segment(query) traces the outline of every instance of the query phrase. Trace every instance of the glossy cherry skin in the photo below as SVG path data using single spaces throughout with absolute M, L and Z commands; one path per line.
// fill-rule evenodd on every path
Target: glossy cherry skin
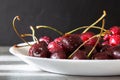
M 46 58 L 50 56 L 50 54 L 47 48 L 47 44 L 43 41 L 41 41 L 41 42 L 33 44 L 29 50 L 29 56 L 40 57 L 46 57 Z
M 47 36 L 44 36 L 39 39 L 40 42 L 43 41 L 47 43 L 48 45 L 52 40 L 53 39 Z
M 112 35 L 109 40 L 109 44 L 112 46 L 116 46 L 120 44 L 120 35 Z
M 113 47 L 112 46 L 111 51 L 112 57 L 115 59 L 120 59 L 120 45 L 117 46 Z
M 112 59 L 108 52 L 106 51 L 104 52 L 100 52 L 95 54 L 92 58 L 92 59 L 99 60 Z
M 111 33 L 114 35 L 120 35 L 120 27 L 118 26 L 114 26 L 110 28 Z
M 53 41 L 49 43 L 48 46 L 49 51 L 52 53 L 60 52 L 64 52 L 64 48 L 60 45 L 54 41 Z
M 62 36 L 62 40 L 61 41 L 62 46 L 67 50 L 65 51 L 72 52 L 82 43 L 82 42 L 79 36 L 75 34 L 69 34 Z
M 63 52 L 54 52 L 56 53 L 52 53 L 50 57 L 50 58 L 55 59 L 66 59 L 67 57 L 65 53 Z
M 77 52 L 72 55 L 70 59 L 77 60 L 88 59 L 85 51 L 79 50 Z
M 90 38 L 94 36 L 95 34 L 92 32 L 85 32 L 87 33 L 82 33 L 80 36 L 81 40 L 84 42 L 88 40 L 89 38 L 90 39 L 87 43 L 86 44 L 90 45 L 94 45 L 96 43 L 97 39 L 98 38 L 93 38 L 91 39 Z

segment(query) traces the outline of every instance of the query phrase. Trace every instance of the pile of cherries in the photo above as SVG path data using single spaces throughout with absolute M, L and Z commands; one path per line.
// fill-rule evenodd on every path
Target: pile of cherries
M 98 42 L 96 46 L 90 55 L 88 57 L 88 54 L 94 46 L 97 40 L 97 37 L 95 37 L 91 39 L 90 38 L 96 35 L 92 32 L 87 32 L 79 34 L 66 34 L 57 38 L 56 37 L 53 41 L 50 37 L 46 36 L 44 36 L 40 38 L 38 43 L 33 44 L 29 50 L 29 54 L 30 56 L 39 57 L 49 58 L 56 59 L 73 59 L 77 60 L 86 59 L 120 59 L 120 27 L 116 26 L 114 26 L 110 28 L 111 29 L 106 31 L 109 33 L 105 33 L 105 35 L 100 39 L 99 44 Z M 75 52 L 74 52 L 79 46 L 85 42 L 86 41 L 87 41 L 86 43 Z
M 54 39 L 52 39 L 48 36 L 44 36 L 42 37 L 38 40 L 35 36 L 35 32 L 32 26 L 31 28 L 33 34 L 19 34 L 15 26 L 15 19 L 20 20 L 20 19 L 17 15 L 13 20 L 13 28 L 14 30 L 20 38 L 30 46 L 29 53 L 28 51 L 29 56 L 38 57 L 46 58 L 57 59 L 65 59 L 82 60 L 95 60 L 112 59 L 120 59 L 120 27 L 118 26 L 113 26 L 108 30 L 105 29 L 103 24 L 102 23 L 102 27 L 97 27 L 93 25 L 96 25 L 99 21 L 103 20 L 103 23 L 104 23 L 103 17 L 104 18 L 106 16 L 106 12 L 104 11 L 103 10 L 103 15 L 95 22 L 91 25 L 87 27 L 79 27 L 71 31 L 64 34 L 63 34 L 59 31 L 56 29 L 52 27 L 44 26 L 39 27 L 42 28 L 47 28 L 57 32 L 62 36 L 60 36 Z M 30 44 L 22 38 L 27 36 L 32 36 L 35 43 L 34 44 Z M 99 34 L 96 34 L 90 31 L 87 31 L 91 28 L 101 29 L 99 30 L 101 30 Z M 85 30 L 81 33 L 72 33 L 83 28 L 85 28 Z

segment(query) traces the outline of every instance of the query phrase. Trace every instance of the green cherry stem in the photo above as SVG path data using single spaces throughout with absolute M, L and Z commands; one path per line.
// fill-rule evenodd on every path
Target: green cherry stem
M 102 24 L 102 28 L 98 36 L 98 38 L 95 44 L 91 50 L 88 54 L 87 56 L 88 58 L 92 55 L 91 54 L 99 42 L 103 32 L 104 28 L 105 20 L 103 18 Z
M 15 31 L 18 36 L 23 42 L 27 43 L 27 45 L 29 45 L 30 47 L 30 45 L 26 40 L 22 38 L 20 34 L 18 32 L 16 28 L 15 23 L 16 20 L 20 21 L 20 17 L 19 16 L 15 16 L 12 23 L 14 31 Z M 17 47 L 17 46 L 16 45 L 16 47 Z
M 29 36 L 34 38 L 35 41 L 33 42 L 39 43 L 38 39 L 34 36 L 32 35 L 34 34 L 21 34 L 21 37 L 28 37 L 26 36 L 30 37 Z
M 48 26 L 40 25 L 41 26 L 36 26 L 37 29 L 41 28 L 45 28 L 50 29 L 56 32 L 61 35 L 62 35 L 64 34 L 60 31 L 52 27 Z
M 33 41 L 38 43 L 39 42 L 36 36 L 35 35 L 35 31 L 33 27 L 31 25 L 30 28 L 32 32 Z
M 79 27 L 73 30 L 66 33 L 64 34 L 70 34 L 75 32 L 81 29 L 88 28 L 90 26 L 81 26 L 83 27 Z M 95 26 L 91 27 L 97 29 L 101 29 L 101 27 Z M 102 29 L 106 32 L 108 30 L 104 29 Z
M 96 21 L 87 28 L 81 33 L 83 33 L 87 32 L 87 31 L 99 22 L 106 16 L 106 12 L 107 11 L 103 10 L 103 15 Z

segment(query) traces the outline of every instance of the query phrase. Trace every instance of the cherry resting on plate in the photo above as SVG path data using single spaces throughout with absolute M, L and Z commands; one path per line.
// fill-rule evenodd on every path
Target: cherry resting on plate
M 48 58 L 50 55 L 49 51 L 48 51 L 46 42 L 42 41 L 41 42 L 33 44 L 29 50 L 29 54 L 30 56 L 39 57 L 44 57 Z
M 69 56 L 81 43 L 81 41 L 78 35 L 74 34 L 67 34 L 62 36 L 58 38 L 57 38 L 53 41 L 48 44 L 48 48 L 52 55 L 50 56 L 54 56 L 55 55 L 53 54 L 58 55 L 62 56 L 62 55 L 64 56 L 59 58 L 65 58 Z M 60 54 L 61 52 L 61 55 Z
M 114 60 L 115 59 L 120 59 L 120 45 L 116 46 L 110 48 L 111 54 Z

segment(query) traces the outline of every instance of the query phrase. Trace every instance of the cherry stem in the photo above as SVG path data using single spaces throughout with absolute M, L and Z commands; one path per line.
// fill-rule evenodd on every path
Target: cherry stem
M 32 36 L 36 36 L 35 35 L 35 31 L 33 27 L 31 25 L 30 28 L 32 32 Z M 36 42 L 35 38 L 33 37 L 33 41 Z
M 25 37 L 27 36 L 34 37 L 32 38 L 36 41 L 33 42 L 39 43 L 38 39 L 34 36 L 32 35 L 34 34 L 21 34 L 21 37 Z
M 87 28 L 81 33 L 83 33 L 87 32 L 87 31 L 99 22 L 106 16 L 106 11 L 104 9 L 103 14 L 97 21 L 96 21 Z
M 60 31 L 52 27 L 48 26 L 46 26 L 42 25 L 44 26 L 39 25 L 41 26 L 36 26 L 37 29 L 41 28 L 45 28 L 50 29 L 60 34 L 61 35 L 62 35 L 64 34 Z
M 73 30 L 66 33 L 64 34 L 70 34 L 76 32 L 76 31 L 84 28 L 88 28 L 90 26 L 81 26 L 83 27 L 79 27 Z M 91 28 L 101 29 L 101 27 L 95 26 L 94 26 Z M 106 31 L 108 30 L 104 29 L 102 30 Z
M 35 35 L 35 31 L 33 27 L 31 25 L 30 28 L 32 31 L 32 33 L 33 41 L 39 43 L 39 42 L 36 36 Z
M 12 23 L 14 31 L 15 31 L 18 36 L 23 42 L 27 43 L 27 45 L 29 45 L 30 47 L 30 45 L 26 40 L 22 38 L 20 34 L 18 32 L 16 28 L 15 23 L 16 20 L 20 21 L 20 17 L 19 16 L 15 16 Z
M 99 35 L 97 40 L 95 44 L 91 50 L 88 54 L 87 56 L 88 58 L 92 55 L 91 54 L 99 42 L 103 32 L 104 28 L 105 20 L 103 19 L 102 23 L 102 27 Z

